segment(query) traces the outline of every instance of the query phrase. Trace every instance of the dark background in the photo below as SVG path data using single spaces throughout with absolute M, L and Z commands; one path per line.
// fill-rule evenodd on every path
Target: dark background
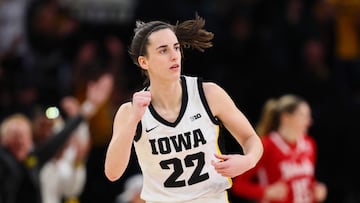
M 328 185 L 329 193 L 327 203 L 360 203 L 359 169 L 358 162 L 359 148 L 357 142 L 359 134 L 360 87 L 360 1 L 292 0 L 268 1 L 264 0 L 173 0 L 169 1 L 151 0 L 109 0 L 105 1 L 97 0 L 68 1 L 64 0 L 2 0 L 0 7 L 0 120 L 15 112 L 22 112 L 31 116 L 31 108 L 37 105 L 57 105 L 62 97 L 73 92 L 73 80 L 81 48 L 86 44 L 97 44 L 96 60 L 89 60 L 83 73 L 88 73 L 97 68 L 111 68 L 119 82 L 114 93 L 125 92 L 122 97 L 117 95 L 113 102 L 113 111 L 124 101 L 129 98 L 130 93 L 140 88 L 143 80 L 138 69 L 130 60 L 127 51 L 136 21 L 163 20 L 172 23 L 193 18 L 196 12 L 206 20 L 206 29 L 215 34 L 214 46 L 203 53 L 192 50 L 185 50 L 183 69 L 184 74 L 200 76 L 207 80 L 212 80 L 224 87 L 253 125 L 257 122 L 262 106 L 267 99 L 287 93 L 297 94 L 307 99 L 312 107 L 314 123 L 309 133 L 317 140 L 318 150 L 317 178 Z M 139 170 L 133 159 L 127 171 L 125 177 L 114 183 L 107 181 L 103 174 L 103 162 L 108 136 L 101 141 L 95 141 L 88 162 L 88 181 L 82 196 L 82 202 L 87 203 L 96 202 L 113 203 L 116 195 L 122 192 L 125 178 Z M 239 151 L 238 147 L 227 133 L 223 133 L 223 140 L 228 146 L 227 151 Z M 121 51 L 112 51 L 105 43 L 112 43 L 113 38 Z M 233 200 L 239 202 L 246 200 Z

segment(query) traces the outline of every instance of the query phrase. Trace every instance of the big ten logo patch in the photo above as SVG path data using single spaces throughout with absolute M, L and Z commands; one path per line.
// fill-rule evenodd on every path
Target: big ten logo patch
M 195 115 L 190 117 L 190 120 L 193 121 L 202 117 L 200 113 L 199 113 Z

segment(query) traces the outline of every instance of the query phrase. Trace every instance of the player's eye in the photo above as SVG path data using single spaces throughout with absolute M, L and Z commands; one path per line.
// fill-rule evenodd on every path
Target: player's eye
M 165 49 L 161 49 L 159 52 L 162 54 L 165 54 L 167 51 L 167 49 L 163 48 Z

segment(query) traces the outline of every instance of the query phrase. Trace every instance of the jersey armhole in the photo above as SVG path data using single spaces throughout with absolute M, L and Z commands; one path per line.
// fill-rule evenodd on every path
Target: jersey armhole
M 140 121 L 137 126 L 136 133 L 135 131 L 134 141 L 137 142 L 141 137 L 142 130 L 142 126 L 141 121 Z
M 205 95 L 203 87 L 203 79 L 199 77 L 198 79 L 197 77 L 197 84 L 200 98 L 203 105 L 209 117 L 214 124 L 219 125 L 220 125 L 220 123 L 219 119 L 214 116 L 211 111 L 207 101 Z

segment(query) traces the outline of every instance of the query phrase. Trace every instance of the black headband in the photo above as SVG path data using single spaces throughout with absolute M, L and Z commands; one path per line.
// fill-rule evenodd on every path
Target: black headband
M 143 55 L 143 51 L 145 43 L 145 42 L 148 38 L 153 32 L 158 30 L 167 28 L 171 28 L 171 25 L 161 22 L 157 23 L 159 24 L 154 24 L 152 29 L 145 35 L 141 41 L 139 49 L 138 56 L 139 56 Z M 139 32 L 141 32 L 140 30 L 135 34 L 135 38 Z

